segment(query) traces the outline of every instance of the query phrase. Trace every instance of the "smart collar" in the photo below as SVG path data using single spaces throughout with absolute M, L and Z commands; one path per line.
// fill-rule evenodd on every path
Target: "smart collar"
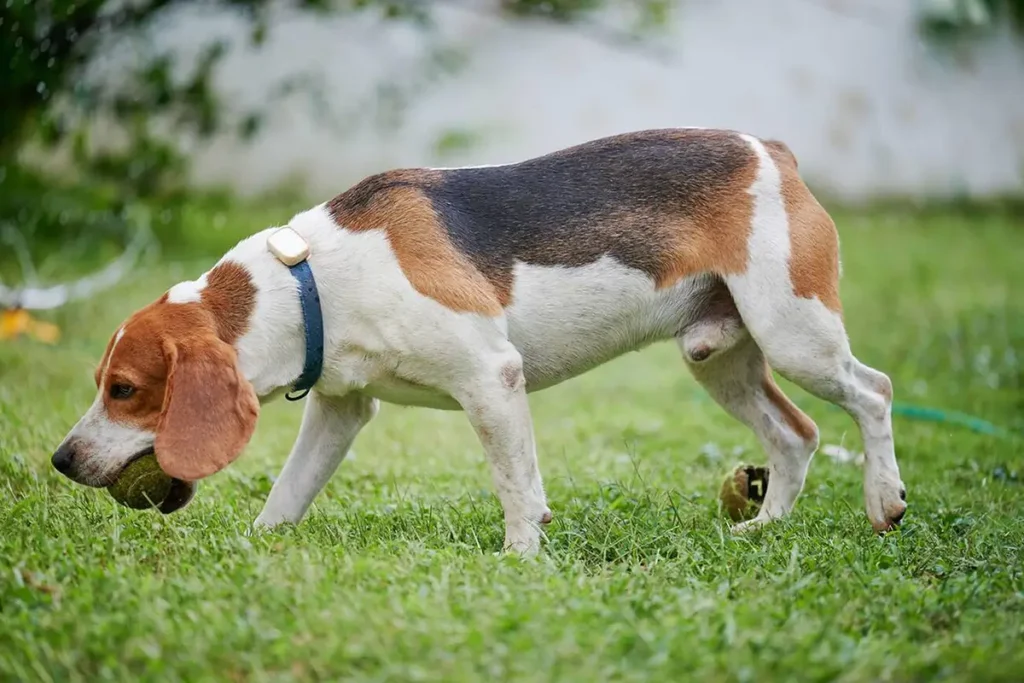
M 285 396 L 288 400 L 295 401 L 304 398 L 320 378 L 323 366 L 324 338 L 323 316 L 316 282 L 307 260 L 310 253 L 309 245 L 296 231 L 289 227 L 284 227 L 273 232 L 267 239 L 268 250 L 288 268 L 297 281 L 304 325 L 305 347 L 305 358 L 302 373 Z

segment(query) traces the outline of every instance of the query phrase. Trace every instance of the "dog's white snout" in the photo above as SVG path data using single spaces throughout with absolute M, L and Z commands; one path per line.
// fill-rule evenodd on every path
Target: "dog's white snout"
M 142 450 L 153 446 L 154 434 L 131 425 L 112 421 L 108 415 L 101 400 L 98 398 L 72 429 L 53 455 L 51 461 L 55 469 L 74 481 L 87 486 L 100 487 L 108 485 L 131 459 Z

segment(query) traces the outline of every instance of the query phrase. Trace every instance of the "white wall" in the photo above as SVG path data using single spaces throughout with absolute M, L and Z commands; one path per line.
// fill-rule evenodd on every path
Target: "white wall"
M 1020 193 L 1024 185 L 1024 51 L 1008 37 L 978 44 L 957 59 L 923 43 L 915 30 L 915 4 L 904 0 L 685 0 L 668 35 L 656 41 L 674 53 L 669 63 L 608 46 L 579 31 L 536 23 L 512 24 L 493 20 L 484 12 L 448 8 L 440 13 L 436 36 L 360 17 L 338 19 L 280 16 L 271 33 L 271 40 L 260 53 L 241 46 L 227 59 L 220 83 L 239 104 L 262 101 L 270 82 L 293 71 L 314 68 L 322 72 L 335 116 L 348 135 L 335 134 L 316 121 L 303 101 L 276 106 L 267 131 L 249 148 L 224 140 L 196 151 L 196 180 L 229 183 L 243 192 L 257 192 L 301 172 L 312 196 L 329 197 L 369 172 L 400 165 L 449 165 L 513 161 L 601 135 L 648 127 L 688 125 L 735 128 L 787 141 L 796 153 L 806 176 L 819 187 L 850 200 L 885 195 Z M 380 80 L 415 72 L 435 39 L 464 48 L 470 61 L 459 73 L 436 83 L 417 96 L 398 129 L 376 125 L 366 106 Z M 241 24 L 227 16 L 179 16 L 160 32 L 160 39 L 187 48 L 214 34 L 241 36 Z M 434 150 L 439 136 L 452 129 L 478 133 L 481 143 L 456 155 L 442 156 Z M 352 111 L 367 114 L 354 129 L 343 116 Z

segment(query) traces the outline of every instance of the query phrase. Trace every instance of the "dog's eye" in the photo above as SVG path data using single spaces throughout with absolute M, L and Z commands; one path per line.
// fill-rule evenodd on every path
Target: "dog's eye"
M 131 386 L 123 384 L 113 384 L 110 389 L 110 397 L 114 399 L 126 399 L 132 396 L 135 392 L 135 388 Z

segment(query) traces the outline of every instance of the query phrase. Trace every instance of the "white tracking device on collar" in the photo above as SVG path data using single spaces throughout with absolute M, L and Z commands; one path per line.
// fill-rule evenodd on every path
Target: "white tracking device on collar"
M 291 267 L 307 259 L 310 252 L 308 243 L 293 229 L 289 227 L 283 227 L 273 232 L 267 239 L 268 250 L 285 265 Z

